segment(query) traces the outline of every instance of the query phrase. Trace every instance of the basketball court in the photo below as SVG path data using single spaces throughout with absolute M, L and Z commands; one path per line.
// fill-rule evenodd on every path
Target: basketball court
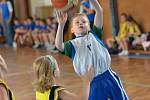
M 55 57 L 58 63 L 60 70 L 61 74 L 59 80 L 57 80 L 59 84 L 78 96 L 83 96 L 81 92 L 82 92 L 82 83 L 81 79 L 74 71 L 71 59 L 65 56 L 60 53 L 52 53 L 43 49 L 34 49 L 31 47 L 19 47 L 15 48 L 11 47 L 6 47 L 0 44 L 0 54 L 5 60 L 8 66 L 8 72 L 6 75 L 6 82 L 13 92 L 17 100 L 35 100 L 35 92 L 32 84 L 35 78 L 32 66 L 33 62 L 37 57 L 45 55 L 51 55 Z M 111 55 L 112 60 L 111 63 L 112 63 L 111 68 L 117 73 L 118 73 L 122 81 L 125 90 L 130 100 L 150 100 L 150 51 L 139 50 L 130 50 L 129 55 L 125 56 Z M 134 17 L 136 21 L 138 21 L 142 28 L 141 33 L 150 33 L 149 27 L 150 27 L 149 19 L 150 13 L 149 8 L 150 2 L 147 0 L 109 0 L 97 0 L 101 3 L 104 13 L 104 27 L 103 25 L 104 33 L 102 38 L 106 43 L 106 39 L 114 37 L 118 34 L 119 26 L 119 17 L 122 13 L 126 13 Z M 44 19 L 50 16 L 53 17 L 54 12 L 52 5 L 50 5 L 49 0 L 10 0 L 14 11 L 13 13 L 13 17 L 15 16 L 21 19 L 21 20 L 30 16 L 36 18 L 40 18 Z M 72 39 L 72 35 L 70 31 L 70 26 L 68 25 L 66 33 L 64 37 L 64 40 Z M 4 37 L 0 37 L 0 41 L 3 41 Z M 80 5 L 74 10 L 79 10 Z M 68 12 L 71 13 L 73 12 Z
M 44 50 L 36 50 L 29 48 L 17 48 L 19 49 L 15 50 L 12 48 L 1 48 L 0 53 L 5 59 L 8 65 L 9 70 L 7 76 L 6 74 L 8 84 L 14 92 L 15 96 L 16 96 L 16 100 L 35 100 L 35 96 L 32 84 L 34 78 L 34 74 L 32 68 L 32 63 L 35 59 L 36 58 L 42 55 L 45 55 L 50 54 L 54 56 L 57 60 L 61 71 L 61 75 L 60 80 L 61 85 L 65 87 L 72 92 L 82 96 L 81 93 L 81 80 L 75 73 L 70 59 L 60 54 L 52 54 L 51 53 Z M 124 87 L 128 95 L 130 100 L 150 100 L 150 77 L 149 79 L 150 73 L 150 69 L 149 67 L 150 63 L 150 59 L 148 58 L 135 58 L 123 57 L 113 56 L 112 59 L 112 69 L 118 73 L 122 80 L 123 84 Z

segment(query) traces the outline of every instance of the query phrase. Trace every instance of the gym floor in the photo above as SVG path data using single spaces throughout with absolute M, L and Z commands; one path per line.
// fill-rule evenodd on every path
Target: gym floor
M 44 50 L 36 50 L 29 48 L 19 48 L 16 50 L 12 49 L 14 48 L 10 48 L 4 47 L 6 48 L 0 48 L 0 53 L 4 58 L 7 62 L 9 71 L 6 75 L 6 79 L 9 86 L 13 91 L 16 97 L 16 100 L 35 100 L 35 94 L 33 88 L 32 83 L 34 79 L 34 75 L 32 67 L 32 64 L 35 59 L 40 56 L 43 55 L 51 54 L 57 59 L 61 73 L 60 81 L 59 83 L 70 91 L 79 95 L 82 96 L 82 94 L 80 94 L 81 90 L 81 80 L 75 73 L 72 64 L 71 60 L 67 57 L 60 54 L 52 54 L 51 53 Z M 118 73 L 121 78 L 124 87 L 130 100 L 150 100 L 150 77 L 149 79 L 150 73 L 150 59 L 142 58 L 133 58 L 123 57 L 113 56 L 112 59 L 112 69 Z

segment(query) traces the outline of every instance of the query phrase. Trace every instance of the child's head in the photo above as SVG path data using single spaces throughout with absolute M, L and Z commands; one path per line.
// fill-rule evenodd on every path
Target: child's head
M 136 24 L 137 24 L 137 23 L 133 17 L 132 16 L 128 16 L 127 19 L 127 21 L 129 25 Z
M 14 24 L 17 25 L 19 24 L 19 20 L 16 16 L 13 21 Z
M 23 18 L 23 25 L 28 25 L 28 22 L 26 17 L 24 20 Z
M 35 21 L 35 23 L 37 26 L 41 24 L 39 24 L 40 22 L 40 18 L 36 18 Z
M 122 23 L 123 22 L 127 21 L 127 14 L 125 13 L 121 13 L 120 19 Z
M 39 26 L 44 26 L 46 23 L 45 19 L 41 19 L 39 23 L 41 25 Z
M 33 18 L 32 17 L 28 17 L 27 20 L 28 24 L 31 24 L 33 20 Z
M 49 25 L 53 24 L 52 23 L 52 18 L 50 17 L 49 16 L 46 20 L 46 24 Z
M 86 15 L 84 14 L 79 13 L 77 14 L 72 18 L 71 28 L 72 34 L 73 32 L 76 36 L 85 35 L 89 32 L 87 31 L 90 31 L 90 24 L 88 19 Z
M 36 59 L 33 64 L 33 68 L 35 72 L 36 76 L 36 79 L 34 83 L 35 89 L 38 91 L 43 92 L 50 89 L 50 88 L 54 83 L 55 85 L 55 78 L 59 76 L 59 69 L 56 61 L 55 58 L 49 55 L 45 55 L 47 56 L 42 56 Z

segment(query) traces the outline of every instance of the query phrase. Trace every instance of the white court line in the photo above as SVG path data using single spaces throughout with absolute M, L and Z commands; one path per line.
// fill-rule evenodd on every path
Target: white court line
M 23 74 L 29 73 L 33 73 L 33 71 L 26 71 L 22 72 L 10 73 L 6 75 L 7 77 L 20 75 Z

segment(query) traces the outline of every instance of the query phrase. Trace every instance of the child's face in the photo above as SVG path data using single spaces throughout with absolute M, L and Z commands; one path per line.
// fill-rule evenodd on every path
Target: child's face
M 39 20 L 36 20 L 35 23 L 37 25 L 39 25 Z
M 72 29 L 71 27 L 72 34 L 73 32 L 76 36 L 81 35 L 86 35 L 87 33 L 90 29 L 89 21 L 88 21 L 87 17 L 83 16 L 79 16 L 75 17 L 72 21 Z
M 29 24 L 28 23 L 27 19 L 26 21 L 25 19 L 23 23 L 25 24 L 23 25 L 25 25 Z
M 39 22 L 40 26 L 44 26 L 46 24 L 42 21 Z
M 53 22 L 49 19 L 46 19 L 46 23 L 49 25 L 53 24 L 51 23 Z
M 31 24 L 32 22 L 32 20 L 31 19 L 27 19 L 28 24 Z
M 19 21 L 18 20 L 14 20 L 14 24 L 17 25 L 19 24 Z
M 126 20 L 126 16 L 122 15 L 121 16 L 120 20 L 121 18 L 121 22 L 125 22 Z

